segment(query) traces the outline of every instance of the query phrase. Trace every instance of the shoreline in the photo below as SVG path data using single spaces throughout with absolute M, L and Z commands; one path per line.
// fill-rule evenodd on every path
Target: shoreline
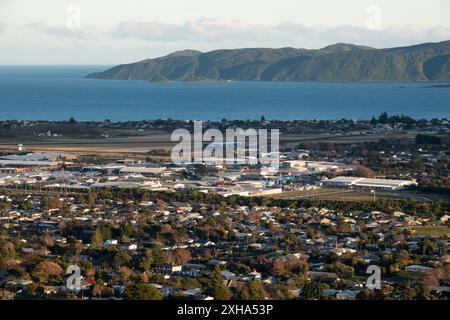
M 77 120 L 73 117 L 66 120 L 39 119 L 35 120 L 31 119 L 0 119 L 0 125 L 3 123 L 37 124 L 69 124 L 72 118 L 76 123 L 83 124 L 108 124 L 112 125 L 116 124 L 143 123 L 164 123 L 190 123 L 194 121 L 201 121 L 205 123 L 215 124 L 227 122 L 228 123 L 244 123 L 248 122 L 255 123 L 293 123 L 297 122 L 314 123 L 318 123 L 329 122 L 333 123 L 340 122 L 362 122 L 360 123 L 370 122 L 379 115 L 373 115 L 368 118 L 344 118 L 346 117 L 331 119 L 291 119 L 287 120 L 283 119 L 276 119 L 266 118 L 262 113 L 258 118 L 248 119 L 225 119 L 219 120 L 197 119 L 183 119 L 167 118 L 143 119 L 135 120 L 113 121 L 108 119 L 100 120 Z M 390 119 L 395 118 L 407 119 L 412 122 L 430 121 L 434 120 L 443 121 L 450 121 L 450 118 L 445 117 L 439 118 L 434 117 L 422 118 L 415 118 L 406 114 L 395 114 L 393 115 L 389 115 Z M 425 87 L 428 88 L 436 88 L 434 87 Z M 450 88 L 450 84 L 446 87 Z

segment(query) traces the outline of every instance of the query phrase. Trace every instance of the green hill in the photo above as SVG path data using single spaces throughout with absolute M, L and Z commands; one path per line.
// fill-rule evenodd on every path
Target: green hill
M 139 62 L 117 66 L 103 72 L 88 74 L 88 78 L 126 80 L 140 80 L 159 81 L 164 78 L 170 81 L 221 81 L 225 80 L 244 81 L 450 81 L 450 41 L 438 43 L 429 43 L 406 47 L 379 49 L 348 44 L 336 44 L 317 50 L 286 48 L 275 49 L 257 48 L 226 50 L 217 50 L 205 53 L 192 50 L 179 51 L 160 58 L 143 60 Z

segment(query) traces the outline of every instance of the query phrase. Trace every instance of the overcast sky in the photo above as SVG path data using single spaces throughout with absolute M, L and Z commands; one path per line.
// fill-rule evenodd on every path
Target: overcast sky
M 205 51 L 224 48 L 253 47 L 278 47 L 319 48 L 333 43 L 344 42 L 372 46 L 378 48 L 450 40 L 450 1 L 446 0 L 370 0 L 306 0 L 164 0 L 160 1 L 146 0 L 0 0 L 0 64 L 109 64 L 126 63 L 163 55 L 177 50 L 190 49 Z

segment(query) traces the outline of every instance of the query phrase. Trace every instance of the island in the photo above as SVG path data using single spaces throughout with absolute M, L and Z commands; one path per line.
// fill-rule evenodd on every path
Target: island
M 252 48 L 210 51 L 205 53 L 194 50 L 178 51 L 162 57 L 140 61 L 135 63 L 119 65 L 105 71 L 88 74 L 87 78 L 122 80 L 145 80 L 153 82 L 180 81 L 298 81 L 367 82 L 373 81 L 392 82 L 439 82 L 450 81 L 450 41 L 436 43 L 428 43 L 411 46 L 385 49 L 378 49 L 350 44 L 334 44 L 318 50 L 289 48 L 270 49 L 266 48 Z

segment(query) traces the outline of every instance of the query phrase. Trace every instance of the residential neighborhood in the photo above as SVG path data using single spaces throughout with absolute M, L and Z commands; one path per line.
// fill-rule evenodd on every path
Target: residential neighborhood
M 137 299 L 252 300 L 307 299 L 354 300 L 375 299 L 448 299 L 450 290 L 450 257 L 447 251 L 450 239 L 450 206 L 448 200 L 448 145 L 424 142 L 419 134 L 408 142 L 392 139 L 376 144 L 369 142 L 348 145 L 307 143 L 281 147 L 279 171 L 273 173 L 255 165 L 186 163 L 179 166 L 161 157 L 106 158 L 73 154 L 66 152 L 31 152 L 24 143 L 17 151 L 0 155 L 0 295 L 2 299 L 84 299 L 107 300 Z M 374 289 L 367 285 L 373 266 L 380 269 L 380 286 Z M 74 266 L 80 270 L 79 286 L 69 286 L 72 273 Z

